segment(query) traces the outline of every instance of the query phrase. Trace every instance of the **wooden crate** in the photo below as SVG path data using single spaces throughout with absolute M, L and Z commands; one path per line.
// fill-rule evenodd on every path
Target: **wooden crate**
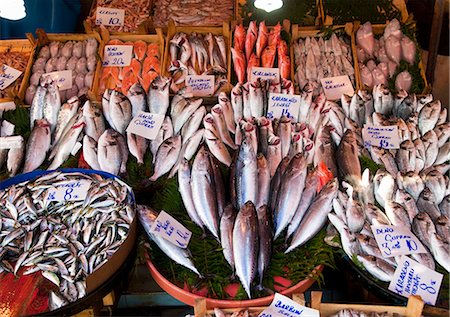
M 352 45 L 353 49 L 353 57 L 358 70 L 358 83 L 357 85 L 358 89 L 364 89 L 361 78 L 359 68 L 359 63 L 356 48 L 357 50 L 356 41 L 356 33 L 361 25 L 360 21 L 354 21 L 353 31 L 354 45 Z M 424 82 L 424 89 L 420 94 L 424 95 L 431 92 L 431 88 L 428 83 L 425 73 L 425 67 L 424 69 L 422 57 L 418 65 L 420 72 L 422 78 Z M 383 34 L 386 26 L 386 24 L 372 24 L 372 28 L 374 36 Z M 416 54 L 420 54 L 419 50 Z M 355 73 L 356 75 L 356 68 Z
M 68 41 L 83 41 L 88 39 L 93 38 L 98 42 L 97 63 L 94 75 L 92 86 L 88 93 L 89 98 L 94 101 L 98 101 L 97 97 L 98 93 L 98 89 L 102 62 L 104 49 L 104 43 L 101 38 L 100 34 L 96 32 L 96 31 L 90 34 L 63 34 L 51 33 L 47 34 L 43 29 L 39 29 L 36 31 L 37 39 L 31 33 L 27 33 L 27 37 L 30 41 L 36 45 L 36 50 L 29 68 L 28 68 L 24 78 L 24 94 L 29 85 L 29 81 L 31 76 L 31 69 L 41 48 L 46 45 L 53 41 L 56 41 L 64 43 Z
M 424 303 L 419 296 L 411 296 L 409 297 L 407 306 L 393 306 L 371 305 L 349 304 L 322 303 L 322 292 L 318 291 L 311 291 L 311 308 L 315 309 L 320 311 L 320 315 L 325 317 L 335 314 L 341 310 L 346 309 L 352 309 L 365 312 L 367 313 L 372 312 L 383 313 L 381 312 L 396 313 L 406 317 L 421 317 Z
M 171 73 L 167 70 L 170 65 L 170 41 L 176 33 L 181 32 L 188 34 L 190 34 L 194 32 L 202 34 L 212 33 L 214 35 L 223 35 L 225 41 L 227 53 L 227 79 L 230 84 L 231 80 L 231 40 L 230 27 L 228 22 L 223 22 L 223 26 L 176 26 L 174 22 L 170 21 L 167 31 L 165 45 L 164 55 L 163 66 L 161 70 L 162 75 L 167 77 L 171 77 Z
M 148 34 L 144 35 L 138 34 L 114 34 L 109 32 L 106 28 L 102 27 L 100 30 L 101 36 L 104 46 L 108 45 L 108 41 L 116 39 L 120 40 L 123 42 L 133 42 L 141 40 L 147 43 L 157 43 L 159 47 L 160 65 L 162 71 L 164 57 L 165 41 L 162 30 L 159 28 L 155 29 L 156 34 Z M 98 87 L 100 87 L 101 75 L 102 71 L 101 71 L 103 67 L 101 67 L 99 78 Z M 97 91 L 99 95 L 101 101 L 101 93 L 99 89 Z M 107 88 L 110 83 L 106 83 Z
M 293 46 L 294 41 L 296 41 L 301 38 L 312 37 L 320 37 L 321 29 L 317 28 L 305 27 L 301 27 L 296 24 L 292 26 L 292 35 L 290 49 L 291 49 L 292 67 L 292 72 L 295 76 L 295 56 Z M 355 34 L 353 31 L 354 27 L 352 23 L 348 23 L 344 25 L 340 25 L 332 26 L 333 30 L 343 29 L 350 38 L 350 48 L 352 52 L 353 64 L 354 69 L 355 73 L 355 90 L 361 89 L 359 85 L 360 80 L 358 63 L 356 55 L 355 42 Z M 296 83 L 296 87 L 298 88 L 298 83 Z
M 15 83 L 11 84 L 16 86 L 13 90 L 13 98 L 0 98 L 0 103 L 4 102 L 13 101 L 15 96 L 22 100 L 24 98 L 26 89 L 28 86 L 25 84 L 26 80 L 26 74 L 31 72 L 32 63 L 36 48 L 36 44 L 27 39 L 17 39 L 13 40 L 0 40 L 0 52 L 25 52 L 30 54 L 26 68 L 23 71 L 22 77 L 17 80 L 21 83 Z
M 137 27 L 137 29 L 132 32 L 125 32 L 110 30 L 110 26 L 104 26 L 109 30 L 110 34 L 120 35 L 139 34 L 143 35 L 148 34 L 152 29 L 152 25 L 151 14 L 153 11 L 154 0 L 150 0 L 149 11 L 148 9 L 149 14 L 148 18 Z M 100 32 L 100 26 L 93 23 L 90 19 L 86 18 L 83 22 L 83 27 L 84 25 L 85 32 L 89 34 L 95 31 Z M 89 14 L 89 17 L 92 13 L 94 16 L 97 6 L 97 0 L 93 0 Z M 125 11 L 125 16 L 127 15 L 127 11 Z M 129 0 L 125 2 L 130 2 Z

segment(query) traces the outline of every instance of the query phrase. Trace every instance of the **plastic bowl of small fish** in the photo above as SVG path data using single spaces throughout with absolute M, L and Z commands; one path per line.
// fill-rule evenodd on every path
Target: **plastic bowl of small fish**
M 8 298 L 9 302 L 5 304 L 17 310 L 11 309 L 12 315 L 33 315 L 49 311 L 53 313 L 62 312 L 65 306 L 80 301 L 107 281 L 123 264 L 136 240 L 135 199 L 131 188 L 113 175 L 100 171 L 77 169 L 64 169 L 56 171 L 37 171 L 19 175 L 0 183 L 0 198 L 1 250 L 0 279 L 16 285 L 9 290 L 18 296 L 8 295 L 8 284 L 2 282 L 3 299 Z M 36 298 L 43 304 L 36 307 Z

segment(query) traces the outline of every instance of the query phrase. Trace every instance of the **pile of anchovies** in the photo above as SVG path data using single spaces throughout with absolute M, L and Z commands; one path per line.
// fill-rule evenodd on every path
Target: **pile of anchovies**
M 108 179 L 97 174 L 67 173 L 57 171 L 41 176 L 36 179 L 13 185 L 0 192 L 0 272 L 9 272 L 15 275 L 27 275 L 40 271 L 44 277 L 56 285 L 60 291 L 51 291 L 49 295 L 49 310 L 55 310 L 86 295 L 86 278 L 104 264 L 118 249 L 127 237 L 135 215 L 133 199 L 131 189 L 118 179 Z M 92 181 L 84 201 L 54 201 L 49 198 L 56 187 L 81 180 Z

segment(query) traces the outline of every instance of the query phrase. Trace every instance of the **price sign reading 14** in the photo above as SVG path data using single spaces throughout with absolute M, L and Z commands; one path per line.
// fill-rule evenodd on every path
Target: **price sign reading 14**
M 52 201 L 57 201 L 61 202 L 68 201 L 84 201 L 91 184 L 91 181 L 87 180 L 81 180 L 77 181 L 70 181 L 59 185 L 50 189 L 49 190 L 47 200 Z

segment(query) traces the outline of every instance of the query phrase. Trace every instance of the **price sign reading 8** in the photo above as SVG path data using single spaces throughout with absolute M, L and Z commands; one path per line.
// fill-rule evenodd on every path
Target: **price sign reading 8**
M 63 184 L 59 186 L 49 193 L 47 200 L 52 201 L 58 201 L 62 202 L 67 201 L 83 201 L 86 196 L 92 182 L 88 180 L 80 180 L 78 181 L 74 181 Z

